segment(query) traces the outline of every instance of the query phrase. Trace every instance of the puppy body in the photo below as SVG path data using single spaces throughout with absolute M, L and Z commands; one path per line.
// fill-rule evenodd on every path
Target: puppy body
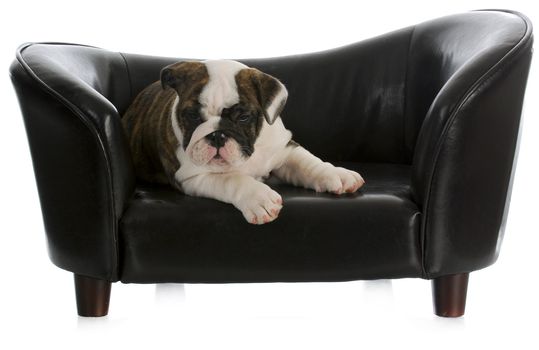
M 360 175 L 355 172 L 323 162 L 293 141 L 291 132 L 286 129 L 280 117 L 280 113 L 286 101 L 287 91 L 283 84 L 273 77 L 234 61 L 221 60 L 198 62 L 181 62 L 165 67 L 161 73 L 161 82 L 153 83 L 139 94 L 124 116 L 123 121 L 128 137 L 138 178 L 153 182 L 168 183 L 189 195 L 208 197 L 232 204 L 240 210 L 249 223 L 260 224 L 275 220 L 282 207 L 282 200 L 279 194 L 261 181 L 272 173 L 286 182 L 316 190 L 336 193 L 355 192 L 364 182 Z

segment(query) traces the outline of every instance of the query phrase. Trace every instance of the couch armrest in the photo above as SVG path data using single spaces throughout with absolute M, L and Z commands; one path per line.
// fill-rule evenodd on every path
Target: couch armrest
M 412 192 L 423 213 L 421 239 L 424 261 L 424 275 L 429 278 L 476 270 L 492 264 L 497 258 L 503 233 L 503 223 L 507 210 L 518 137 L 523 98 L 531 59 L 533 37 L 530 22 L 522 16 L 523 24 L 522 36 L 518 42 L 512 44 L 507 40 L 480 51 L 461 65 L 440 90 L 433 102 L 422 125 L 415 150 L 412 172 Z
M 17 93 L 27 132 L 41 205 L 50 257 L 53 262 L 60 267 L 78 274 L 114 281 L 118 279 L 117 225 L 127 199 L 132 194 L 134 186 L 134 173 L 129 151 L 124 135 L 119 114 L 114 105 L 94 88 L 101 85 L 100 77 L 92 73 L 91 62 L 93 58 L 84 57 L 84 50 L 98 50 L 90 48 L 80 48 L 81 59 L 77 60 L 63 52 L 61 47 L 57 48 L 58 55 L 50 53 L 45 45 L 26 44 L 17 49 L 17 58 L 10 67 L 10 75 Z M 94 69 L 126 70 L 120 55 L 116 61 L 106 57 L 107 64 Z M 67 45 L 68 51 L 73 51 L 76 47 Z M 76 64 L 80 65 L 76 71 L 71 68 Z

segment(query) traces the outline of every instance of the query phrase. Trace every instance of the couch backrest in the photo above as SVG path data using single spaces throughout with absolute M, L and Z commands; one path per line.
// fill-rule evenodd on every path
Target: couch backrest
M 262 59 L 239 59 L 245 64 L 259 69 L 280 79 L 289 90 L 289 98 L 282 115 L 285 126 L 293 132 L 295 140 L 325 160 L 337 161 L 342 160 L 353 160 L 371 162 L 382 162 L 405 163 L 411 159 L 411 155 L 404 151 L 403 117 L 405 88 L 406 63 L 411 27 L 387 35 L 344 47 L 322 52 L 292 56 Z M 132 83 L 133 97 L 147 85 L 159 78 L 159 71 L 164 65 L 180 59 L 124 54 L 129 68 Z
M 285 125 L 294 133 L 294 139 L 324 159 L 336 161 L 386 162 L 412 164 L 419 133 L 430 108 L 445 84 L 451 80 L 475 81 L 506 54 L 523 35 L 526 30 L 525 24 L 520 16 L 502 11 L 476 11 L 436 19 L 351 45 L 322 52 L 275 58 L 239 60 L 250 66 L 256 67 L 279 78 L 289 89 L 289 98 L 282 115 Z M 159 70 L 165 65 L 179 59 L 154 57 L 125 54 L 132 81 L 132 93 L 136 94 L 145 86 L 159 78 Z
M 512 14 L 496 11 L 478 11 L 441 18 L 340 48 L 315 53 L 264 59 L 244 59 L 240 61 L 273 75 L 281 80 L 289 90 L 289 98 L 282 115 L 285 125 L 293 132 L 295 140 L 325 160 L 338 161 L 385 162 L 409 164 L 413 161 L 416 143 L 424 120 L 435 99 L 449 80 L 461 79 L 472 81 L 501 57 L 522 34 L 523 28 L 521 17 Z M 72 79 L 82 80 L 108 99 L 122 115 L 135 97 L 146 86 L 159 79 L 159 72 L 164 66 L 184 58 L 159 57 L 112 52 L 100 49 L 75 45 L 46 45 L 31 46 L 32 65 L 43 74 L 54 74 L 59 71 L 70 73 Z

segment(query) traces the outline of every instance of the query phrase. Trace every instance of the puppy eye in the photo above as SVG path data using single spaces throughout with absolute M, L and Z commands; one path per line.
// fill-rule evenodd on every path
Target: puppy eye
M 186 118 L 190 120 L 191 121 L 200 121 L 201 119 L 200 114 L 194 111 L 189 111 L 185 113 Z
M 252 116 L 249 114 L 242 114 L 244 115 L 240 115 L 237 119 L 238 122 L 246 122 L 250 121 L 250 120 Z

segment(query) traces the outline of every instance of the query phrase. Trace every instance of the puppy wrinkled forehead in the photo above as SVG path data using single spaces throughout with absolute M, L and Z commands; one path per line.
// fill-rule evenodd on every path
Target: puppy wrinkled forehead
M 199 97 L 199 101 L 202 107 L 201 112 L 207 117 L 220 115 L 223 108 L 229 107 L 239 102 L 239 97 L 235 77 L 239 71 L 248 67 L 240 62 L 229 60 L 208 60 L 203 62 L 207 68 L 209 80 L 203 89 Z

